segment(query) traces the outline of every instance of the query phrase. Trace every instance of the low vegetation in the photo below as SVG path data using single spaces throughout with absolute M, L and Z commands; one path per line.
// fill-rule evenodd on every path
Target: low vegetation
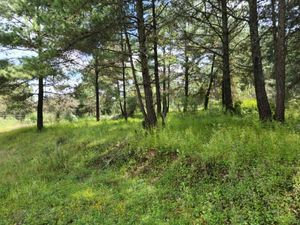
M 0 133 L 0 224 L 123 224 L 296 224 L 300 223 L 300 133 L 299 120 L 291 117 L 286 124 L 268 123 L 259 123 L 256 115 L 238 116 L 229 116 L 216 111 L 191 114 L 169 114 L 166 129 L 159 128 L 150 133 L 142 129 L 140 119 L 131 119 L 127 122 L 120 120 L 109 120 L 98 123 L 88 120 L 81 120 L 72 123 L 66 122 L 49 126 L 40 134 L 33 126 Z

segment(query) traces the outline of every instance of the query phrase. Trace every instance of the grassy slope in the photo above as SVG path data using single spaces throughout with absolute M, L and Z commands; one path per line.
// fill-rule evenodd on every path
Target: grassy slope
M 170 116 L 167 128 L 150 135 L 141 130 L 139 121 L 133 119 L 127 124 L 122 121 L 104 121 L 98 125 L 93 122 L 81 121 L 74 124 L 62 124 L 49 127 L 41 134 L 37 133 L 34 128 L 24 128 L 8 132 L 0 133 L 0 224 L 139 224 L 300 224 L 300 144 L 299 121 L 284 125 L 270 124 L 261 125 L 252 118 L 231 117 L 218 114 L 209 115 L 202 113 L 197 115 L 185 116 L 179 114 Z
M 6 119 L 5 120 L 0 118 L 0 133 L 2 132 L 6 132 L 20 128 L 29 126 L 32 124 L 23 122 L 18 122 L 14 119 L 10 118 Z

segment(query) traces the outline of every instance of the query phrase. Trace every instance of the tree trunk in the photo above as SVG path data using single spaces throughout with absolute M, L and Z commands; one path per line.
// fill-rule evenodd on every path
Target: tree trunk
M 165 53 L 165 46 L 163 49 L 163 58 L 164 56 L 163 61 L 163 96 L 162 100 L 163 99 L 162 103 L 163 107 L 162 113 L 164 118 L 165 118 L 168 112 L 167 107 L 168 107 L 167 98 L 167 79 L 166 68 L 167 70 L 166 66 Z
M 121 114 L 124 118 L 124 112 L 121 96 L 121 92 L 119 82 L 119 80 L 116 81 L 118 92 L 118 97 L 119 103 Z
M 223 104 L 225 107 L 226 111 L 233 111 L 233 105 L 231 89 L 231 80 L 230 69 L 229 48 L 229 38 L 228 21 L 227 4 L 227 0 L 223 0 L 221 1 L 222 15 L 222 44 L 223 56 L 223 85 L 222 85 Z
M 214 78 L 214 70 L 215 58 L 215 54 L 213 54 L 212 63 L 210 77 L 209 85 L 207 91 L 205 95 L 204 108 L 204 110 L 207 110 L 208 108 L 209 99 L 212 86 L 215 76 Z
M 144 14 L 143 1 L 141 0 L 137 0 L 136 5 L 137 17 L 138 25 L 139 47 L 141 66 L 143 79 L 143 83 L 145 96 L 147 115 L 148 117 L 146 122 L 145 120 L 146 126 L 146 127 L 151 128 L 155 127 L 157 123 L 157 118 L 155 112 L 153 101 L 153 95 L 151 85 L 151 78 L 149 73 L 148 62 L 148 58 L 146 42 L 146 31 L 144 19 Z
M 286 51 L 285 27 L 286 19 L 285 17 L 286 13 L 286 5 L 285 0 L 279 0 L 278 30 L 277 40 L 276 42 L 277 46 L 276 47 L 276 52 L 279 54 L 276 54 L 276 62 L 275 60 L 276 66 L 276 101 L 275 120 L 282 122 L 284 122 L 285 118 L 285 81 Z
M 146 113 L 144 105 L 142 98 L 141 92 L 139 86 L 136 74 L 136 72 L 134 64 L 132 50 L 130 42 L 128 32 L 127 34 L 126 28 L 124 28 L 125 32 L 126 43 L 127 45 L 130 62 L 135 86 L 137 94 L 138 100 L 140 107 L 142 113 L 145 121 L 149 120 L 148 119 L 147 113 Z
M 277 73 L 276 70 L 277 51 L 276 49 L 277 47 L 277 26 L 276 5 L 276 0 L 271 0 L 272 14 L 272 30 L 273 40 L 274 50 L 273 54 L 274 53 L 273 60 L 274 58 L 273 74 L 275 80 L 275 78 Z
M 189 59 L 187 51 L 187 39 L 185 42 L 185 61 L 184 68 L 185 66 L 184 79 L 184 105 L 183 112 L 187 112 L 189 103 Z
M 126 84 L 126 73 L 125 56 L 126 48 L 124 44 L 123 33 L 121 36 L 121 40 L 122 56 L 122 76 L 123 92 L 123 115 L 126 121 L 128 120 L 127 107 L 127 101 Z
M 168 89 L 167 94 L 167 113 L 169 113 L 170 107 L 170 93 L 171 77 L 171 66 L 169 63 L 168 68 L 168 72 L 167 87 L 167 91 Z
M 249 22 L 250 30 L 251 46 L 253 66 L 254 82 L 255 90 L 256 94 L 257 104 L 260 120 L 265 121 L 272 119 L 272 114 L 270 106 L 265 88 L 265 83 L 263 71 L 261 53 L 260 40 L 258 30 L 258 25 L 257 4 L 257 0 L 248 0 L 250 12 L 249 11 L 250 17 Z
M 100 121 L 100 108 L 99 91 L 99 76 L 100 70 L 99 72 L 98 56 L 96 56 L 95 59 L 95 89 L 96 105 L 96 121 Z
M 37 114 L 37 127 L 40 132 L 43 128 L 44 127 L 43 122 L 43 112 L 44 94 L 44 81 L 43 77 L 39 77 L 38 82 L 38 97 Z
M 152 0 L 152 8 L 153 26 L 153 36 L 154 36 L 153 40 L 154 58 L 154 71 L 155 77 L 156 95 L 157 111 L 157 115 L 160 116 L 161 114 L 161 95 L 160 84 L 159 71 L 158 52 L 158 33 L 157 28 L 156 11 L 155 0 Z

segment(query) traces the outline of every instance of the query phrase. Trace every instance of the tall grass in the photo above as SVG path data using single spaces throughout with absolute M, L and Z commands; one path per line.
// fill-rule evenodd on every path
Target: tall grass
M 48 126 L 43 133 L 36 132 L 35 128 L 24 128 L 0 134 L 0 224 L 143 224 L 298 224 L 300 220 L 300 135 L 299 124 L 296 118 L 285 124 L 269 123 L 261 124 L 254 115 L 239 117 L 225 115 L 220 112 L 213 111 L 190 114 L 173 113 L 169 116 L 166 128 L 160 128 L 150 133 L 143 130 L 139 119 L 133 119 L 128 122 L 107 120 L 99 123 L 88 120 L 81 120 L 75 123 L 64 123 Z

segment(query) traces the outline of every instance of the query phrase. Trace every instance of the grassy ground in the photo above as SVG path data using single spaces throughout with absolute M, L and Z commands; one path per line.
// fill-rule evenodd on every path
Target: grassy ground
M 28 127 L 28 126 L 32 125 L 32 123 L 26 122 L 22 122 L 18 121 L 15 119 L 10 118 L 6 119 L 1 119 L 0 117 L 0 133 L 14 130 L 20 128 L 24 127 Z
M 232 117 L 216 113 L 202 113 L 193 115 L 174 114 L 170 116 L 167 127 L 146 135 L 139 120 L 130 120 L 127 124 L 122 121 L 104 121 L 98 124 L 90 121 L 81 121 L 74 123 L 65 123 L 50 126 L 43 133 L 37 133 L 35 128 L 26 128 L 0 133 L 0 224 L 142 224 L 300 224 L 300 133 L 299 120 L 292 120 L 284 125 L 273 123 L 260 124 L 255 117 Z

